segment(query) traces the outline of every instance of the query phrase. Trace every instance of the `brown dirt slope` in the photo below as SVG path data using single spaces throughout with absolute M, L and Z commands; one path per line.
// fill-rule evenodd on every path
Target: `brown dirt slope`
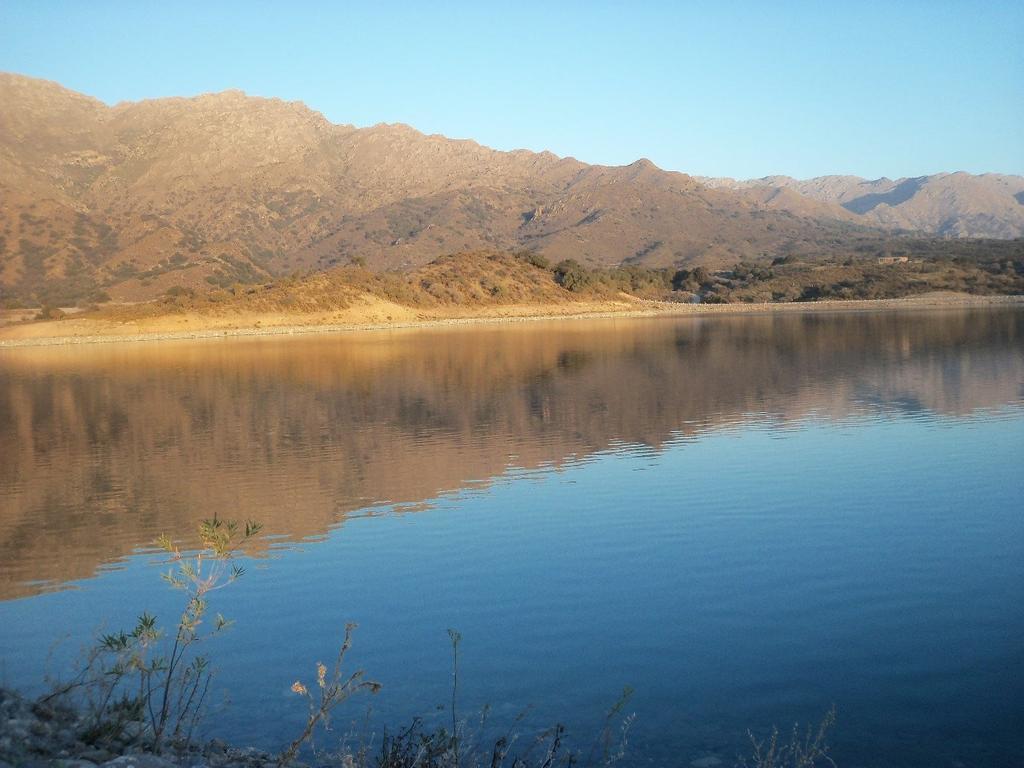
M 495 151 L 471 142 L 424 135 L 402 124 L 364 128 L 333 124 L 301 103 L 251 97 L 237 91 L 109 106 L 50 82 L 0 73 L 0 298 L 65 304 L 85 298 L 148 299 L 175 285 L 194 288 L 255 282 L 300 270 L 322 270 L 362 258 L 371 269 L 404 269 L 426 264 L 442 254 L 485 249 L 531 248 L 555 260 L 570 257 L 591 265 L 725 263 L 777 253 L 813 254 L 857 233 L 856 217 L 839 206 L 796 197 L 781 209 L 756 192 L 710 189 L 686 175 L 662 171 L 645 159 L 624 167 L 593 166 L 547 153 Z

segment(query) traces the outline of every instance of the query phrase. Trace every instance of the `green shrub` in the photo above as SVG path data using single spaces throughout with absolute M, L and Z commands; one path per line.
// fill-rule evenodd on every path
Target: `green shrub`
M 577 292 L 581 291 L 591 283 L 592 278 L 588 271 L 578 262 L 572 259 L 568 259 L 558 263 L 554 269 L 554 274 L 556 282 L 565 289 L 573 292 Z
M 44 304 L 35 317 L 36 320 L 60 320 L 66 318 L 66 313 L 62 310 L 56 307 Z
M 514 254 L 515 257 L 540 269 L 550 269 L 550 261 L 543 255 L 534 251 L 528 250 L 521 250 Z

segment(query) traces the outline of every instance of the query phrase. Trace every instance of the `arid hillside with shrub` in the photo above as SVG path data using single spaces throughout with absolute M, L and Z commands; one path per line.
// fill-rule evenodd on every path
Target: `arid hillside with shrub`
M 97 316 L 169 313 L 194 310 L 208 313 L 255 312 L 314 313 L 348 309 L 368 297 L 435 316 L 472 312 L 487 307 L 572 304 L 589 301 L 653 301 L 689 303 L 786 302 L 826 299 L 892 299 L 938 291 L 979 295 L 1024 295 L 1024 241 L 974 241 L 959 244 L 958 249 L 936 248 L 933 240 L 907 241 L 901 250 L 815 260 L 781 256 L 768 263 L 739 262 L 721 269 L 652 268 L 635 265 L 592 268 L 570 258 L 551 265 L 545 257 L 532 252 L 478 252 L 444 256 L 412 271 L 375 272 L 357 265 L 248 285 L 242 284 L 199 292 L 172 287 L 156 302 L 96 310 Z
M 129 318 L 191 312 L 212 315 L 279 313 L 298 315 L 347 311 L 371 301 L 428 316 L 444 316 L 477 310 L 486 307 L 575 304 L 588 299 L 629 300 L 610 284 L 588 283 L 586 290 L 569 290 L 560 284 L 558 271 L 531 254 L 510 254 L 495 252 L 477 252 L 442 257 L 414 270 L 378 272 L 356 265 L 271 280 L 254 285 L 242 284 L 199 291 L 171 288 L 161 297 L 148 303 L 100 307 L 87 314 L 100 318 Z
M 364 128 L 332 123 L 302 103 L 252 97 L 238 91 L 108 105 L 48 81 L 0 72 L 0 309 L 151 300 L 175 289 L 198 294 L 358 264 L 377 272 L 416 270 L 449 253 L 528 250 L 553 263 L 572 259 L 590 271 L 625 267 L 722 270 L 739 261 L 766 264 L 781 256 L 821 262 L 870 249 L 885 240 L 898 249 L 911 230 L 1013 237 L 1021 203 L 1014 177 L 1001 177 L 999 195 L 979 192 L 997 181 L 960 174 L 942 178 L 942 185 L 959 185 L 953 197 L 971 202 L 971 228 L 943 230 L 929 218 L 865 218 L 857 202 L 796 188 L 722 184 L 660 169 L 645 158 L 625 166 L 598 166 L 546 152 L 496 151 L 470 141 L 423 134 L 407 126 L 383 124 Z M 445 289 L 424 289 L 424 295 L 446 302 Z M 463 286 L 452 290 L 468 299 L 474 292 Z
M 409 324 L 455 320 L 663 311 L 695 311 L 703 305 L 761 306 L 844 300 L 887 300 L 921 296 L 1024 296 L 1024 241 L 973 241 L 973 249 L 957 249 L 961 256 L 949 257 L 927 240 L 900 252 L 811 260 L 780 256 L 767 264 L 742 261 L 720 269 L 658 268 L 630 265 L 592 269 L 571 258 L 551 265 L 544 256 L 528 251 L 512 253 L 485 251 L 444 256 L 411 271 L 374 272 L 359 264 L 329 270 L 203 290 L 172 286 L 158 298 L 147 302 L 103 304 L 71 309 L 47 306 L 31 311 L 10 311 L 0 314 L 0 343 L 26 343 L 33 339 L 68 339 L 78 337 L 190 336 L 198 332 L 252 333 L 295 326 L 352 327 Z
M 723 269 L 739 261 L 765 263 L 784 255 L 809 260 L 830 259 L 883 238 L 900 240 L 901 232 L 883 229 L 837 203 L 793 192 L 766 197 L 763 189 L 713 187 L 683 173 L 662 170 L 644 158 L 625 166 L 596 166 L 546 152 L 496 151 L 470 141 L 423 134 L 405 125 L 379 125 L 363 128 L 333 123 L 301 103 L 252 97 L 237 91 L 109 105 L 46 81 L 0 72 L 0 308 L 66 306 L 151 300 L 174 288 L 203 295 L 211 288 L 230 290 L 237 284 L 255 286 L 290 275 L 361 264 L 376 272 L 416 270 L 449 253 L 529 250 L 554 263 L 572 259 L 591 271 L 626 266 L 660 269 Z

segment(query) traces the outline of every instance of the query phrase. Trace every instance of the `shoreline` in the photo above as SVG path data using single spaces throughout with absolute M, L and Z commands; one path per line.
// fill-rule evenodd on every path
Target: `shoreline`
M 10 687 L 0 686 L 0 768 L 27 766 L 34 768 L 279 768 L 279 756 L 256 748 L 232 745 L 218 738 L 202 738 L 194 741 L 169 743 L 165 749 L 155 750 L 145 740 L 153 733 L 145 718 L 124 721 L 110 720 L 105 724 L 119 727 L 117 735 L 91 736 L 89 732 L 96 730 L 97 724 L 91 720 L 86 710 L 60 697 L 50 702 L 44 697 L 31 698 Z M 294 768 L 306 768 L 307 764 L 294 759 L 288 764 Z
M 459 317 L 369 322 L 328 323 L 314 322 L 263 326 L 256 324 L 244 327 L 210 328 L 190 330 L 148 331 L 120 334 L 90 333 L 19 338 L 4 338 L 4 332 L 14 328 L 31 327 L 23 325 L 0 327 L 0 349 L 8 349 L 96 344 L 219 339 L 271 336 L 286 336 L 371 331 L 409 330 L 481 325 L 492 325 L 560 320 L 622 319 L 664 317 L 697 317 L 705 315 L 763 315 L 792 312 L 862 312 L 980 308 L 985 307 L 1024 307 L 1024 295 L 927 295 L 882 299 L 825 300 L 810 302 L 743 304 L 676 304 L 668 302 L 647 302 L 639 308 L 624 308 L 620 310 L 599 310 L 556 313 L 552 305 L 537 305 L 538 313 L 500 315 L 484 314 Z

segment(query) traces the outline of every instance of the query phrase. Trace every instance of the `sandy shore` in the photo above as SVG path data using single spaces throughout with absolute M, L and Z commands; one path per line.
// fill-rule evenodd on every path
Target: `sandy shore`
M 489 307 L 450 317 L 417 314 L 404 308 L 382 317 L 372 313 L 368 317 L 338 321 L 338 315 L 173 315 L 126 322 L 88 318 L 80 318 L 19 324 L 0 328 L 0 348 L 7 348 L 171 340 L 185 340 L 420 328 L 558 320 L 671 316 L 732 315 L 821 312 L 853 312 L 1024 306 L 1024 296 L 978 296 L 963 294 L 929 294 L 915 297 L 874 300 L 828 300 L 813 302 L 746 304 L 682 304 L 652 301 L 579 303 L 554 305 L 530 305 Z

